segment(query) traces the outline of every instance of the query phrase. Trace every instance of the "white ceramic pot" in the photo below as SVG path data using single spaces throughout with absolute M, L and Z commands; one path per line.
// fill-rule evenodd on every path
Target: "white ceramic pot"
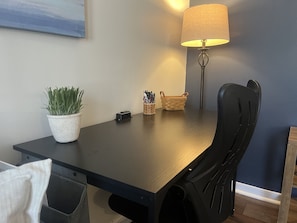
M 78 139 L 80 132 L 80 125 L 81 115 L 82 114 L 78 113 L 77 114 L 67 115 L 47 115 L 49 123 L 50 128 L 52 132 L 53 136 L 57 142 L 62 143 L 67 143 L 72 142 Z

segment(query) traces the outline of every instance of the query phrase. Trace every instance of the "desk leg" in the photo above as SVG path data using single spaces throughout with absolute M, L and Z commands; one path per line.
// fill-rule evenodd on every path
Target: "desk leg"
M 158 204 L 158 202 L 156 202 L 156 200 L 151 203 L 151 204 L 148 208 L 148 223 L 159 223 L 159 214 L 161 206 L 161 205 Z

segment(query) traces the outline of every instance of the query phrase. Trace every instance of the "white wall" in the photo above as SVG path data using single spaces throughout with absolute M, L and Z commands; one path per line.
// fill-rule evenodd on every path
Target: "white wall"
M 5 161 L 15 163 L 19 158 L 19 153 L 12 150 L 12 145 L 26 141 L 50 135 L 50 131 L 46 117 L 47 111 L 42 108 L 46 105 L 45 88 L 60 86 L 77 86 L 85 90 L 82 126 L 86 126 L 114 119 L 116 113 L 125 110 L 130 110 L 133 114 L 142 112 L 142 96 L 144 90 L 152 90 L 158 95 L 160 90 L 164 90 L 169 96 L 183 93 L 185 89 L 185 79 L 186 49 L 180 46 L 180 34 L 183 10 L 188 6 L 189 2 L 182 0 L 111 0 L 105 1 L 85 0 L 87 37 L 83 39 L 12 29 L 0 28 L 0 93 L 1 97 L 0 110 L 0 159 Z M 170 3 L 178 3 L 182 5 L 179 10 Z M 157 101 L 157 106 L 160 107 L 159 95 Z

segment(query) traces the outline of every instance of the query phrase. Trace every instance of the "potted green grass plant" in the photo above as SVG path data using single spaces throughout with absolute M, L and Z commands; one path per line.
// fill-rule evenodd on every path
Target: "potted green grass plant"
M 80 131 L 81 108 L 83 108 L 82 99 L 84 91 L 79 88 L 71 87 L 61 87 L 53 88 L 49 87 L 46 90 L 48 101 L 46 108 L 50 114 L 47 115 L 49 123 L 53 136 L 57 142 L 64 143 L 72 142 L 78 139 Z

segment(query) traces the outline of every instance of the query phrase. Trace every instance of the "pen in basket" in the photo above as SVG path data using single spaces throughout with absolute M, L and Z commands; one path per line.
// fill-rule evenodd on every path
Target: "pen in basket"
M 155 93 L 154 93 L 151 91 L 144 90 L 146 91 L 144 91 L 144 95 L 143 99 L 144 103 L 155 103 Z

